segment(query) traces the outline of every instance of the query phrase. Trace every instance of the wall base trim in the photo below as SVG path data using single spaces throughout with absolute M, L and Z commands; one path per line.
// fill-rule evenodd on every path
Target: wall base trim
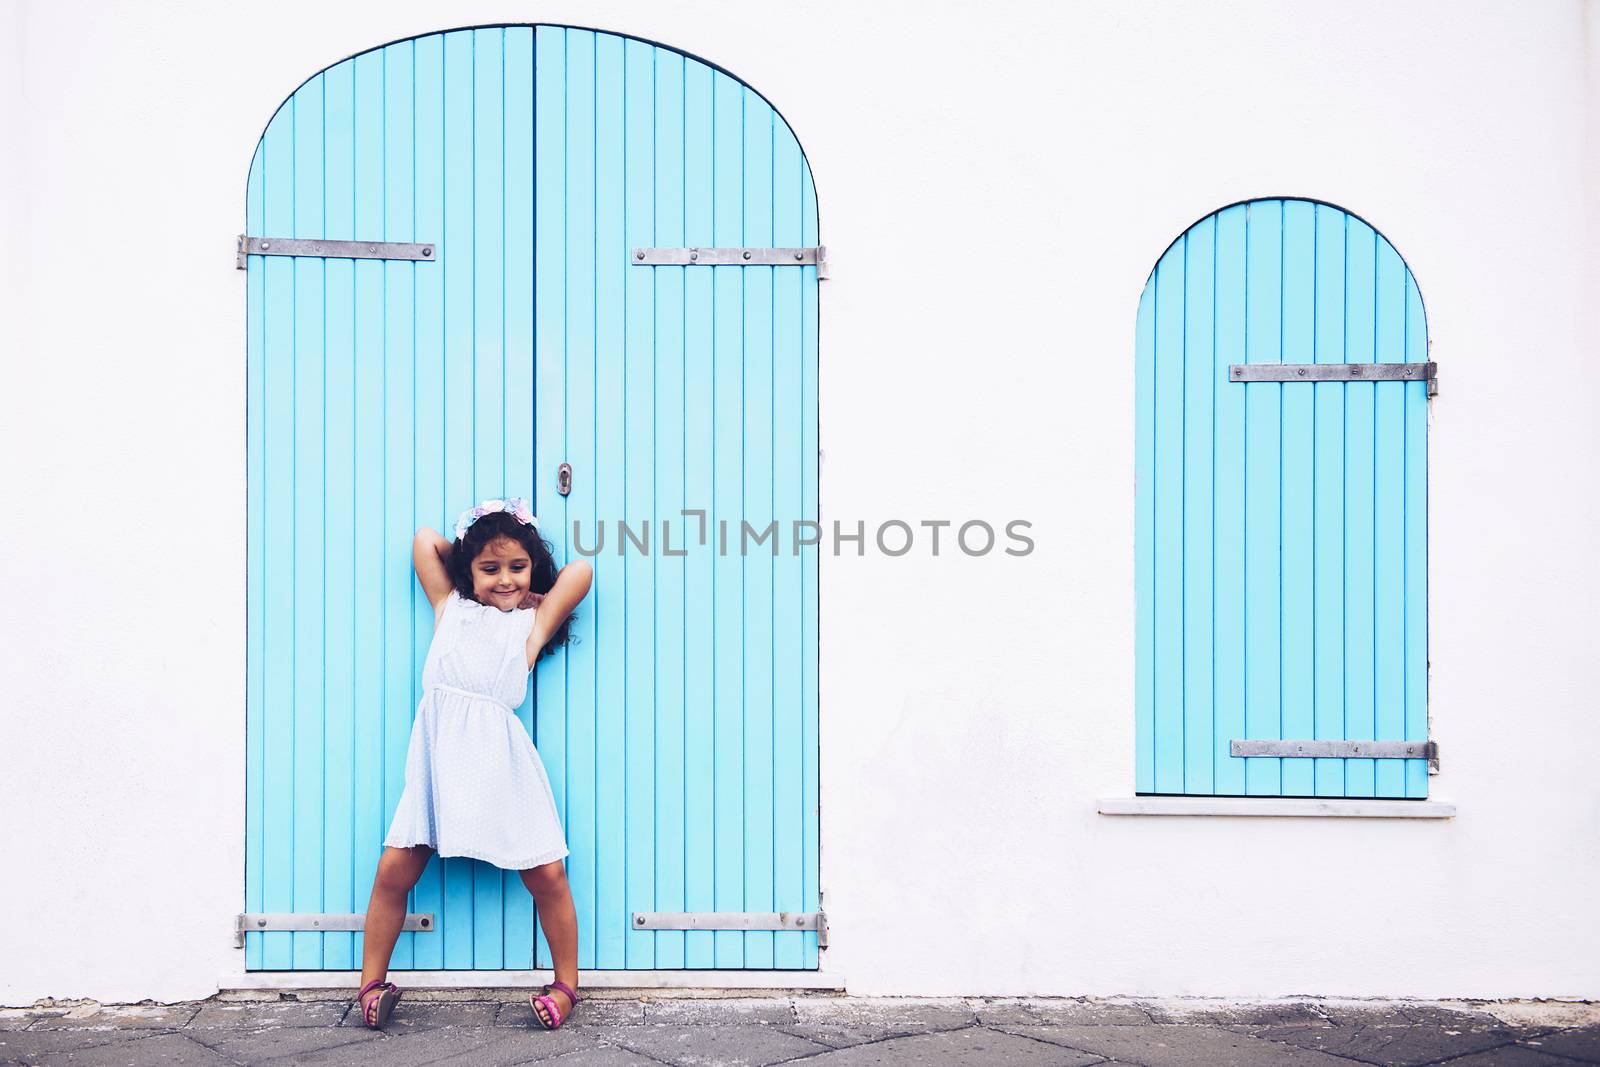
M 813 971 L 769 970 L 581 970 L 581 986 L 590 989 L 694 989 L 723 990 L 798 989 L 845 991 L 845 979 L 835 974 Z M 545 970 L 390 970 L 389 977 L 407 989 L 538 988 L 553 980 L 553 972 Z M 218 992 L 358 988 L 360 971 L 258 971 L 222 975 Z
M 1444 819 L 1453 818 L 1456 813 L 1455 805 L 1430 801 L 1407 800 L 1320 798 L 1229 797 L 1134 796 L 1130 797 L 1102 797 L 1097 800 L 1097 812 L 1106 815 L 1161 815 L 1275 817 L 1334 817 Z

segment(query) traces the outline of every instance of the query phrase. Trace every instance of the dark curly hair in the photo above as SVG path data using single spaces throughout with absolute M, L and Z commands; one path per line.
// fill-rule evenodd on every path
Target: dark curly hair
M 500 537 L 505 537 L 521 545 L 528 553 L 531 562 L 530 591 L 544 595 L 553 587 L 559 570 L 555 563 L 550 545 L 541 538 L 535 528 L 518 521 L 513 515 L 503 512 L 492 512 L 477 519 L 453 545 L 447 569 L 458 595 L 468 600 L 475 600 L 471 564 L 489 543 Z M 549 639 L 542 650 L 544 654 L 553 654 L 556 648 L 572 640 L 571 623 L 578 616 L 573 612 Z

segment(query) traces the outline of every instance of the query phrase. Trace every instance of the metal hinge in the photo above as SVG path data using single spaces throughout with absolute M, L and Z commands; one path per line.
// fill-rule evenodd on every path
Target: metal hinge
M 1431 741 L 1319 740 L 1279 740 L 1231 739 L 1230 744 L 1230 757 L 1282 757 L 1329 758 L 1428 759 L 1431 772 L 1437 772 L 1439 759 L 1437 742 Z
M 246 270 L 248 255 L 424 261 L 435 261 L 435 246 L 430 244 L 391 242 L 374 242 L 251 237 L 239 234 L 236 261 L 237 269 Z
M 299 931 L 330 932 L 358 932 L 364 929 L 365 914 L 359 913 L 246 913 L 236 916 L 235 947 L 244 947 L 246 932 Z M 430 932 L 436 929 L 433 913 L 407 913 L 401 931 Z
M 827 927 L 825 915 L 821 910 L 809 913 L 783 912 L 769 913 L 747 912 L 634 912 L 630 921 L 634 930 L 813 930 L 817 932 L 819 948 L 827 946 Z
M 1229 380 L 1243 382 L 1414 381 L 1427 381 L 1427 396 L 1436 396 L 1438 391 L 1436 363 L 1430 361 L 1421 363 L 1282 363 L 1230 364 Z
M 825 245 L 812 247 L 641 247 L 632 249 L 630 261 L 633 265 L 723 266 L 816 266 L 818 280 L 828 278 L 828 264 Z

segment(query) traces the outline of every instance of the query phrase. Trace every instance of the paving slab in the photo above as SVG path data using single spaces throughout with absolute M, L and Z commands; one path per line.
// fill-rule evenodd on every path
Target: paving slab
M 111 1005 L 89 1004 L 74 1008 L 62 1014 L 52 1014 L 38 1020 L 29 1029 L 33 1031 L 86 1029 L 101 1030 L 168 1030 L 181 1029 L 191 1021 L 201 1008 L 197 1003 L 170 1005 Z
M 898 999 L 878 999 L 838 998 L 829 1000 L 805 998 L 794 1001 L 794 1019 L 788 1024 L 773 1024 L 785 1033 L 835 1048 L 842 1048 L 907 1035 L 957 1029 L 973 1025 L 976 1021 L 975 1011 L 963 1000 L 905 1001 Z
M 1462 1015 L 1449 1022 L 1395 1022 L 1393 1015 L 1384 1023 L 1341 1023 L 1331 1026 L 1269 1026 L 1254 1030 L 1253 1036 L 1309 1050 L 1314 1050 L 1385 1067 L 1409 1067 L 1466 1055 L 1509 1043 L 1518 1036 L 1516 1031 L 1487 1016 L 1477 1017 Z
M 554 1063 L 567 1064 L 592 1062 L 625 1064 L 660 1063 L 625 1048 L 620 1044 L 618 1028 L 593 1028 L 580 1032 L 564 1024 L 554 1032 L 535 1029 L 510 1035 L 507 1040 L 489 1050 L 491 1063 Z M 474 1067 L 481 1061 L 480 1057 L 474 1059 Z
M 1102 1056 L 1072 1050 L 1051 1043 L 973 1025 L 956 1030 L 893 1038 L 834 1051 L 803 1061 L 810 1067 L 872 1067 L 876 1065 L 937 1065 L 941 1067 L 993 1067 L 998 1064 L 1014 1067 L 1045 1065 L 1052 1067 L 1077 1067 L 1106 1062 Z
M 942 1001 L 919 998 L 882 998 L 884 1003 L 892 1005 L 898 1002 L 908 1004 L 945 1004 L 965 1010 L 973 1024 L 982 1025 L 988 1022 L 1011 1022 L 1026 1023 L 1038 1021 L 1027 998 L 1004 998 L 966 997 L 946 999 Z
M 228 1029 L 294 1027 L 330 1027 L 339 1025 L 350 1008 L 349 1003 L 275 1001 L 271 1002 L 213 1002 L 204 1004 L 187 1026 L 191 1029 L 224 1028 Z
M 616 1029 L 613 1033 L 615 1041 L 624 1048 L 679 1067 L 760 1067 L 831 1050 L 828 1046 L 783 1032 L 770 1025 L 733 1023 L 713 1026 L 694 1026 L 678 1024 L 657 1024 Z
M 546 1031 L 536 1027 L 520 1030 L 496 1028 L 497 1040 L 472 1052 L 469 1062 L 475 1067 L 481 1064 L 491 1067 L 501 1064 L 568 1062 L 567 1057 L 598 1056 L 601 1062 L 637 1063 L 654 1061 L 624 1048 L 620 1041 L 620 1028 L 598 1026 L 582 1031 L 564 1024 L 555 1031 Z
M 514 1047 L 516 1035 L 488 1026 L 469 1029 L 448 1027 L 392 1036 L 379 1035 L 370 1040 L 358 1040 L 333 1047 L 269 1058 L 254 1056 L 240 1057 L 238 1062 L 253 1064 L 259 1063 L 298 1067 L 302 1065 L 327 1065 L 380 1064 L 395 1067 L 412 1067 L 439 1062 L 458 1062 L 495 1067 L 529 1061 L 533 1056 Z
M 601 1047 L 570 1053 L 557 1057 L 527 1062 L 535 1062 L 551 1064 L 557 1067 L 659 1067 L 660 1061 L 617 1047 Z
M 1319 1051 L 1306 1050 L 1207 1025 L 1149 1024 L 1142 1026 L 1085 1026 L 1029 1027 L 1006 1025 L 1004 1031 L 1110 1058 L 1157 1067 L 1342 1067 L 1350 1067 L 1349 1062 Z
M 135 1040 L 146 1039 L 152 1035 L 147 1031 L 94 1031 L 70 1030 L 66 1031 L 14 1031 L 0 1032 L 0 1064 L 38 1062 L 49 1057 L 64 1057 L 79 1051 Z
M 1544 1033 L 1537 1036 L 1521 1037 L 1518 1043 L 1535 1050 L 1558 1055 L 1590 1063 L 1600 1063 L 1600 1025 L 1593 1025 L 1580 1029 L 1567 1029 Z
M 648 1004 L 637 1000 L 619 1000 L 585 999 L 580 1001 L 570 1018 L 562 1023 L 559 1029 L 563 1031 L 573 1027 L 638 1025 L 644 1023 Z M 527 998 L 500 1004 L 495 1025 L 504 1027 L 541 1029 Z
M 1441 1062 L 1441 1067 L 1573 1067 L 1581 1062 L 1564 1057 L 1547 1054 L 1516 1045 L 1508 1045 Z
M 43 1016 L 36 1010 L 27 1008 L 0 1008 L 0 1032 L 28 1029 Z
M 1417 1024 L 1426 1024 L 1449 1028 L 1472 1026 L 1477 1027 L 1505 1027 L 1505 1023 L 1489 1013 L 1472 1006 L 1454 1006 L 1424 1003 L 1401 1002 L 1377 1008 L 1368 1008 L 1364 1022 L 1392 1025 L 1402 1021 Z
M 384 1033 L 393 1036 L 419 1031 L 453 1027 L 493 1027 L 503 1007 L 500 1003 L 471 1002 L 423 1002 L 409 1001 L 403 997 L 394 1007 L 383 1028 Z M 340 1021 L 339 1026 L 364 1031 L 368 1029 L 359 1009 L 353 1006 Z
M 302 1057 L 323 1051 L 344 1050 L 353 1045 L 383 1040 L 380 1034 L 370 1031 L 354 1031 L 329 1025 L 325 1026 L 291 1026 L 229 1030 L 218 1028 L 192 1028 L 183 1032 L 187 1037 L 236 1063 L 260 1063 L 289 1058 L 297 1061 Z
M 1020 1024 L 1028 1025 L 1145 1025 L 1153 1021 L 1149 1013 L 1141 1006 L 1135 1004 L 1075 999 L 1053 998 L 1043 999 L 974 1002 L 976 1021 L 984 1025 Z
M 1397 1001 L 1386 1002 L 1354 1001 L 1320 1002 L 1316 1007 L 1319 1015 L 1334 1025 L 1350 1028 L 1372 1025 L 1403 1025 L 1413 1022 L 1455 1026 L 1473 1023 L 1488 1025 L 1498 1022 L 1493 1016 L 1470 1005 L 1432 1005 L 1419 1002 Z
M 179 1067 L 231 1067 L 233 1062 L 180 1033 L 142 1033 L 127 1039 L 87 1047 L 79 1046 L 52 1052 L 39 1052 L 5 1061 L 10 1063 L 50 1065 L 70 1065 L 74 1067 L 144 1067 L 149 1064 L 175 1065 Z M 8 1036 L 43 1037 L 49 1036 L 62 1037 L 65 1032 L 57 1031 Z
M 675 1024 L 685 1026 L 713 1026 L 733 1024 L 743 1025 L 756 1023 L 791 1024 L 796 1018 L 790 998 L 724 998 L 705 1000 L 675 999 L 652 1000 L 644 1003 L 644 1022 L 651 1024 Z
M 1193 1002 L 1166 1000 L 1139 1004 L 1149 1021 L 1157 1023 L 1211 1025 L 1244 1031 L 1275 1025 L 1330 1026 L 1335 1025 L 1327 1014 L 1313 1002 L 1233 1003 L 1207 1000 Z

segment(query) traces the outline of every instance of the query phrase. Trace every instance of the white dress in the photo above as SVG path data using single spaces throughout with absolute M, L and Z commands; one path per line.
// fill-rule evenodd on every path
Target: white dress
M 515 709 L 526 697 L 530 674 L 524 649 L 535 618 L 535 608 L 505 611 L 462 598 L 452 589 L 432 640 L 422 675 L 423 692 L 410 735 L 403 793 L 383 844 L 390 846 L 430 845 L 443 857 L 467 855 L 505 869 L 525 870 L 569 855 L 546 770 Z

